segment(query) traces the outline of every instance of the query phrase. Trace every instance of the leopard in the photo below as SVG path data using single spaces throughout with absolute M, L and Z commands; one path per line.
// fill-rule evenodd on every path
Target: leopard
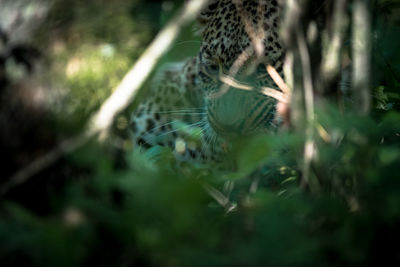
M 281 10 L 280 3 L 275 0 L 210 0 L 197 16 L 198 30 L 202 40 L 197 54 L 181 62 L 167 64 L 155 75 L 147 94 L 132 113 L 130 123 L 132 143 L 147 150 L 158 146 L 171 148 L 176 158 L 182 161 L 212 162 L 222 158 L 229 150 L 232 139 L 256 133 L 274 132 L 280 126 L 276 110 L 277 100 L 262 93 L 259 88 L 270 87 L 280 90 L 275 84 L 266 70 L 267 65 L 273 66 L 279 74 L 283 75 L 284 46 L 279 34 Z

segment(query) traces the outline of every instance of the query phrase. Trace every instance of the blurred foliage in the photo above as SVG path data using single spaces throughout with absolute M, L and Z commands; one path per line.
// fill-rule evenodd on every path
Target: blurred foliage
M 38 30 L 42 35 L 40 41 L 46 40 L 51 61 L 50 71 L 47 78 L 51 81 L 53 87 L 58 88 L 60 105 L 54 105 L 55 110 L 61 117 L 63 122 L 82 123 L 94 111 L 98 108 L 111 92 L 141 53 L 146 45 L 154 35 L 159 25 L 152 25 L 153 19 L 161 10 L 157 10 L 153 13 L 145 13 L 134 19 L 133 14 L 141 14 L 141 1 L 92 1 L 56 1 L 52 10 L 49 15 L 48 32 Z
M 40 47 L 43 42 L 47 44 L 48 57 L 51 64 L 48 72 L 44 78 L 52 85 L 57 104 L 50 107 L 63 123 L 59 127 L 69 128 L 75 124 L 82 125 L 92 112 L 96 110 L 111 93 L 138 57 L 160 28 L 178 8 L 181 1 L 152 1 L 148 2 L 119 0 L 113 1 L 92 0 L 83 2 L 78 0 L 72 1 L 54 1 L 48 20 L 44 28 L 40 28 L 36 41 Z
M 331 105 L 317 111 L 314 129 L 317 137 L 318 159 L 314 164 L 309 191 L 300 189 L 298 185 L 301 175 L 297 164 L 305 137 L 286 132 L 237 140 L 228 161 L 237 164 L 223 168 L 176 162 L 169 148 L 155 148 L 147 151 L 129 150 L 116 157 L 109 149 L 92 142 L 67 157 L 68 164 L 80 169 L 79 174 L 71 173 L 60 186 L 57 175 L 41 181 L 45 174 L 27 184 L 18 198 L 2 197 L 0 205 L 0 266 L 306 266 L 367 266 L 400 263 L 397 243 L 400 238 L 400 178 L 398 174 L 400 163 L 400 133 L 399 90 L 400 60 L 397 44 L 400 40 L 398 17 L 392 14 L 396 3 L 391 1 L 381 1 L 374 22 L 374 48 L 373 95 L 376 105 L 370 117 L 360 117 L 352 110 L 344 112 Z M 48 57 L 51 65 L 47 77 L 52 85 L 60 90 L 59 104 L 52 107 L 58 118 L 56 122 L 59 131 L 67 131 L 71 124 L 82 124 L 110 93 L 161 26 L 165 23 L 180 3 L 161 1 L 84 1 L 74 0 L 54 3 L 47 26 L 38 33 L 37 42 L 48 45 Z M 179 60 L 195 53 L 199 45 L 191 27 L 184 30 L 180 39 L 163 61 Z M 217 204 L 203 188 L 204 181 L 221 190 L 238 206 L 232 212 Z M 220 189 L 235 181 L 233 188 Z M 43 204 L 42 198 L 46 200 L 45 208 L 35 207 Z M 39 184 L 40 189 L 33 189 L 33 184 Z

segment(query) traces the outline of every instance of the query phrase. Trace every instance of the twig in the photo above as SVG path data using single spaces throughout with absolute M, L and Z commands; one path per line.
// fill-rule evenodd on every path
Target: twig
M 105 101 L 97 113 L 92 116 L 84 133 L 66 140 L 59 145 L 44 156 L 37 159 L 24 168 L 13 175 L 4 183 L 0 189 L 0 195 L 3 195 L 11 189 L 27 181 L 32 177 L 53 164 L 66 154 L 74 151 L 98 135 L 103 139 L 111 126 L 116 115 L 128 106 L 136 96 L 139 89 L 149 76 L 154 67 L 159 60 L 167 51 L 179 33 L 181 28 L 195 18 L 196 15 L 209 0 L 193 0 L 188 2 L 185 6 L 163 29 L 156 37 L 132 68 L 125 76 L 122 81 L 111 96 Z
M 229 74 L 227 75 L 226 76 L 220 68 L 219 79 L 224 83 L 216 92 L 211 93 L 207 95 L 207 98 L 212 99 L 221 97 L 226 93 L 228 92 L 231 85 L 229 82 L 224 82 L 224 76 L 228 79 L 233 81 L 235 79 L 231 78 L 234 77 L 246 61 L 249 60 L 252 51 L 252 47 L 250 46 L 249 46 L 237 57 L 229 70 Z
M 273 80 L 276 84 L 288 98 L 291 94 L 291 90 L 288 85 L 287 85 L 279 74 L 273 66 L 269 65 L 266 67 L 268 73 Z
M 86 132 L 82 134 L 66 140 L 62 142 L 55 148 L 49 152 L 45 155 L 34 161 L 24 168 L 16 173 L 3 184 L 0 189 L 0 195 L 3 195 L 16 186 L 25 182 L 29 180 L 33 176 L 43 170 L 50 166 L 56 162 L 64 155 L 76 150 L 78 148 L 85 144 L 92 137 Z
M 289 100 L 287 95 L 273 88 L 267 87 L 262 87 L 260 92 L 267 96 L 273 97 L 274 98 L 280 102 L 287 104 L 289 103 Z
M 232 203 L 226 196 L 217 189 L 209 184 L 205 182 L 202 182 L 203 187 L 208 194 L 220 205 L 225 208 L 227 213 L 228 213 L 235 210 L 237 206 L 237 204 L 236 203 Z
M 258 21 L 257 29 L 255 30 L 249 18 L 251 17 L 247 14 L 247 13 L 243 5 L 243 0 L 233 0 L 234 3 L 241 20 L 244 24 L 245 30 L 249 37 L 252 44 L 257 57 L 258 58 L 262 57 L 264 54 L 264 46 L 263 41 L 265 37 L 265 32 L 261 26 L 260 24 L 262 24 L 262 20 Z M 257 7 L 258 14 L 260 15 L 261 9 L 260 11 L 261 6 L 261 2 Z
M 255 87 L 242 83 L 227 75 L 220 74 L 220 81 L 224 83 L 225 86 L 232 87 L 237 89 L 244 90 L 248 91 L 255 90 Z M 279 101 L 279 102 L 288 103 L 288 95 L 285 94 L 273 88 L 267 87 L 260 87 L 260 92 L 265 95 L 268 96 L 272 97 Z

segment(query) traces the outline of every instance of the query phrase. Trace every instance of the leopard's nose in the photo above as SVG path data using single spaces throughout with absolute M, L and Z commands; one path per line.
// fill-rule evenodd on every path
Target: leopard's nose
M 243 120 L 239 119 L 229 121 L 225 120 L 224 121 L 224 117 L 211 111 L 209 111 L 207 115 L 208 115 L 208 121 L 209 121 L 212 128 L 219 134 L 223 136 L 231 136 L 241 134 L 244 129 L 243 126 Z
M 224 135 L 229 134 L 229 135 L 236 134 L 242 134 L 246 132 L 246 128 L 245 121 L 251 107 L 251 103 L 248 92 L 240 90 L 235 89 L 231 90 L 216 99 L 209 101 L 207 113 L 210 124 L 214 129 L 217 132 Z

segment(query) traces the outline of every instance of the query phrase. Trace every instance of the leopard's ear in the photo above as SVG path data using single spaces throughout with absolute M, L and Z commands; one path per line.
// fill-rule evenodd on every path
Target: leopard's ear
M 198 33 L 202 34 L 209 21 L 210 21 L 216 11 L 218 7 L 222 1 L 218 0 L 209 0 L 205 7 L 203 8 L 196 18 L 199 25 Z

